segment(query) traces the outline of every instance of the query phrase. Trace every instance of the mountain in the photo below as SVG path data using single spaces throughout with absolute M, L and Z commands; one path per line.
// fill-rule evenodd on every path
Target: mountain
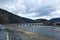
M 60 22 L 60 18 L 53 18 L 48 21 L 52 22 Z
M 38 19 L 34 20 L 27 18 L 16 15 L 3 9 L 0 9 L 0 24 L 4 24 L 8 23 L 6 24 L 15 23 L 39 23 L 43 22 L 44 24 L 47 23 L 45 24 L 49 23 L 47 24 L 51 23 L 50 24 L 53 22 L 60 22 L 60 18 L 54 18 L 49 20 L 45 19 Z
M 18 16 L 14 14 L 3 9 L 0 9 L 0 24 L 4 24 L 8 23 L 6 24 L 11 23 L 30 23 L 35 22 L 31 19 L 30 19 Z
M 49 20 L 46 19 L 36 19 L 35 21 L 39 23 L 41 22 L 45 22 Z

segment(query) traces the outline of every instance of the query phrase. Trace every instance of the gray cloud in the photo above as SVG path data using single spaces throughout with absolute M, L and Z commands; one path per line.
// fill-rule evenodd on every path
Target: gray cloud
M 39 17 L 43 17 L 43 18 L 48 16 L 49 17 L 53 14 L 50 14 L 56 11 L 56 10 L 60 10 L 60 1 L 58 0 L 32 0 L 34 1 L 30 0 L 0 0 L 0 8 L 6 9 L 7 10 L 15 14 L 26 17 L 32 18 Z M 53 16 L 52 15 L 52 17 L 53 17 Z
M 36 16 L 46 16 L 52 14 L 50 13 L 56 10 L 52 7 L 48 6 L 49 7 L 44 7 L 35 11 L 36 12 L 39 14 Z

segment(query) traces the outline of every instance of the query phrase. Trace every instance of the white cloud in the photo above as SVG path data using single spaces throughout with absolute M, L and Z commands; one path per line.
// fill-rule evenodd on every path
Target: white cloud
M 30 18 L 34 19 L 39 18 L 43 18 L 50 19 L 56 17 L 60 17 L 59 14 L 60 16 L 60 11 L 59 13 L 60 9 L 60 0 L 0 0 L 0 8 L 6 9 L 7 10 L 13 13 L 21 16 Z M 47 16 L 47 14 L 48 14 L 48 15 Z M 39 16 L 38 17 L 38 15 L 39 15 Z
M 60 17 L 60 10 L 57 10 L 53 12 L 51 14 L 52 17 Z
M 31 13 L 25 14 L 19 13 L 17 15 L 24 17 L 33 19 L 36 14 L 37 16 L 36 12 Z

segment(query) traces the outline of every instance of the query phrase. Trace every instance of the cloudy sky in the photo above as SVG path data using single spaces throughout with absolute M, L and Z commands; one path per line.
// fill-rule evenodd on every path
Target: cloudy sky
M 48 19 L 60 17 L 60 0 L 0 0 L 0 8 L 7 10 L 17 15 L 28 18 L 34 19 L 43 18 Z

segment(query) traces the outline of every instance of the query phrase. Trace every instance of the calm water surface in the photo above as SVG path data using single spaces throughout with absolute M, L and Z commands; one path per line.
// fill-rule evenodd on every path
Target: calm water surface
M 17 26 L 31 32 L 37 33 L 41 35 L 46 35 L 46 36 L 55 38 L 56 40 L 60 40 L 60 27 L 47 26 Z M 3 35 L 2 33 L 4 32 L 0 32 L 1 35 L 0 36 Z M 3 27 L 2 29 L 5 27 L 1 26 Z M 1 30 L 1 27 L 0 28 Z M 1 38 L 2 37 L 0 37 L 0 38 Z
M 60 27 L 47 26 L 17 26 L 19 27 L 27 30 L 28 31 L 37 33 L 42 35 L 46 35 L 46 36 L 55 38 L 56 40 L 60 40 Z

